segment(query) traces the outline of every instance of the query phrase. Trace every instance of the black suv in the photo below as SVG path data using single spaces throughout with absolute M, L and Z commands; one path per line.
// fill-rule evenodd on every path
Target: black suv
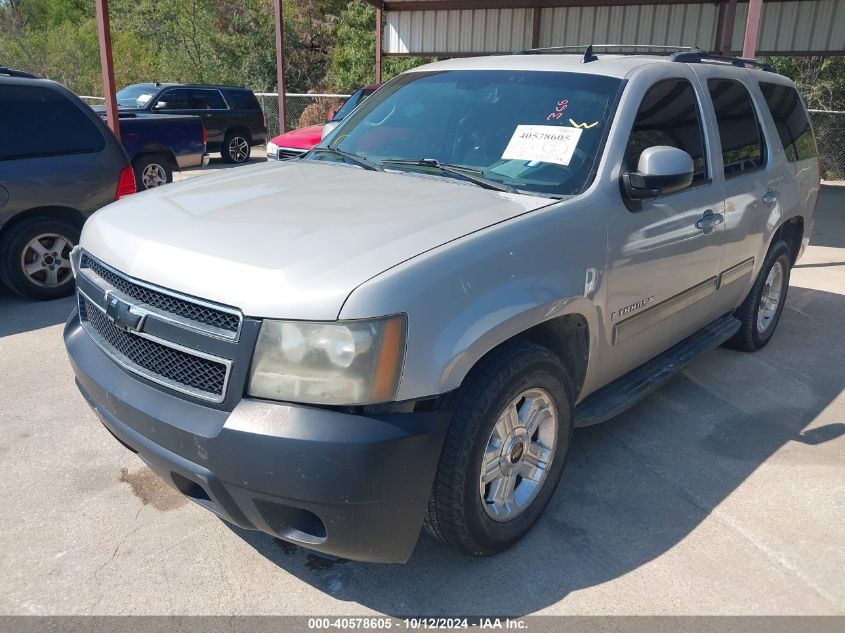
M 242 163 L 248 160 L 252 146 L 266 144 L 267 136 L 263 112 L 254 93 L 250 89 L 221 85 L 142 83 L 126 86 L 116 94 L 118 106 L 122 111 L 139 111 L 155 113 L 198 115 L 203 119 L 207 137 L 207 151 L 220 152 L 224 162 Z

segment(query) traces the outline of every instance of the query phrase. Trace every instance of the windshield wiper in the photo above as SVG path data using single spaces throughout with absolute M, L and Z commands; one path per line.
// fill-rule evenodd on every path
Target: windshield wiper
M 328 153 L 336 155 L 346 159 L 355 164 L 368 170 L 377 171 L 383 171 L 383 168 L 379 165 L 359 155 L 341 150 L 336 147 L 316 147 L 311 150 L 311 152 L 317 152 Z
M 466 180 L 484 188 L 512 193 L 518 192 L 514 187 L 492 179 L 486 178 L 480 175 L 480 171 L 472 168 L 446 163 L 442 163 L 436 159 L 428 158 L 421 159 L 382 159 L 381 163 L 386 164 L 417 166 L 434 168 L 443 173 L 455 176 Z

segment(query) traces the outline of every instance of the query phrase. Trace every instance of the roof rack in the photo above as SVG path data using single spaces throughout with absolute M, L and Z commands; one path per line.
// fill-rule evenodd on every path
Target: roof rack
M 668 58 L 672 61 L 690 63 L 700 63 L 706 61 L 714 61 L 726 63 L 743 68 L 750 67 L 759 69 L 770 72 L 774 71 L 772 64 L 754 59 L 728 56 L 706 52 L 698 49 L 688 51 L 672 53 Z
M 676 46 L 641 44 L 582 44 L 580 45 L 573 45 L 546 47 L 527 49 L 519 51 L 515 54 L 551 54 L 570 51 L 584 51 L 588 48 L 595 49 L 641 49 L 667 51 L 685 52 L 699 51 L 698 47 L 690 46 Z
M 0 67 L 0 75 L 19 78 L 24 78 L 39 79 L 39 77 L 33 74 L 22 71 L 15 70 L 9 69 L 5 67 Z

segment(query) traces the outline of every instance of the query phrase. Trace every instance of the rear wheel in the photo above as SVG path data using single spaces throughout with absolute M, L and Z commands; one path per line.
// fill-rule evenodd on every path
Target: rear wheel
M 725 346 L 741 351 L 755 351 L 765 346 L 771 338 L 777 326 L 785 304 L 788 288 L 792 260 L 789 246 L 783 241 L 778 241 L 771 246 L 755 283 L 742 305 L 736 310 L 735 315 L 741 322 L 741 326 L 737 333 L 727 342 Z
M 425 522 L 427 531 L 443 542 L 476 556 L 492 555 L 505 549 L 523 537 L 537 521 L 551 498 L 561 476 L 572 433 L 572 399 L 569 379 L 559 358 L 547 348 L 531 343 L 520 342 L 507 345 L 495 351 L 474 370 L 454 397 L 454 413 L 441 456 Z
M 172 170 L 169 157 L 163 154 L 144 154 L 133 159 L 133 168 L 135 175 L 136 184 L 138 191 L 154 188 L 172 182 L 173 178 Z
M 243 163 L 248 161 L 251 153 L 251 147 L 250 140 L 247 135 L 239 132 L 229 132 L 225 136 L 221 150 L 221 156 L 224 162 L 238 164 Z
M 68 296 L 73 292 L 74 282 L 70 262 L 70 250 L 78 243 L 80 232 L 78 228 L 69 222 L 48 218 L 34 218 L 19 222 L 4 234 L 0 242 L 0 277 L 7 287 L 18 294 L 36 299 L 47 300 Z

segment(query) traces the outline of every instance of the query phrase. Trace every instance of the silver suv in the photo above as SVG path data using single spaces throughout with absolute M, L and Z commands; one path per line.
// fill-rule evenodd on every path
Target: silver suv
M 111 433 L 183 494 L 227 520 L 330 555 L 369 561 L 405 561 L 414 547 L 422 524 L 434 537 L 478 557 L 498 552 L 524 536 L 545 509 L 561 476 L 574 428 L 600 422 L 622 411 L 700 354 L 722 344 L 748 352 L 764 347 L 774 333 L 786 299 L 790 270 L 810 237 L 819 178 L 815 144 L 804 106 L 792 83 L 759 63 L 686 52 L 667 57 L 529 54 L 443 61 L 399 75 L 346 117 L 335 133 L 301 159 L 264 164 L 149 191 L 111 205 L 88 221 L 74 255 L 78 304 L 64 334 L 80 390 Z

